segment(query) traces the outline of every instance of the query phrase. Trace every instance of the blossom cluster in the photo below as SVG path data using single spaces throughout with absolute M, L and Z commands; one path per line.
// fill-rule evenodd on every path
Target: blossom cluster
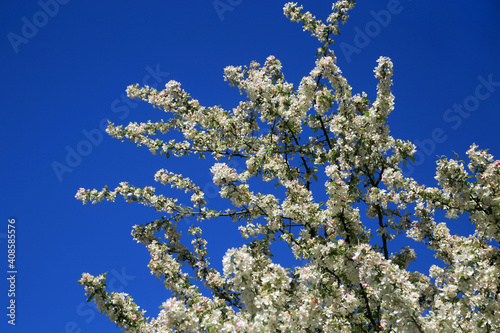
M 179 82 L 170 81 L 161 92 L 147 86 L 130 85 L 127 89 L 129 98 L 138 98 L 166 112 L 169 118 L 164 121 L 108 126 L 108 133 L 113 137 L 146 146 L 154 154 L 212 156 L 214 163 L 210 170 L 221 197 L 230 200 L 231 206 L 224 210 L 214 209 L 207 203 L 200 187 L 190 178 L 162 169 L 154 175 L 155 182 L 191 193 L 190 203 L 160 194 L 152 187 L 139 188 L 122 181 L 114 190 L 79 189 L 75 197 L 83 202 L 114 201 L 119 194 L 128 202 L 138 202 L 166 214 L 155 221 L 135 226 L 132 233 L 135 240 L 144 244 L 150 253 L 149 269 L 173 295 L 162 304 L 158 318 L 147 318 L 128 294 L 107 292 L 105 275 L 94 276 L 84 273 L 80 281 L 90 299 L 121 328 L 133 332 L 489 332 L 500 331 L 500 268 L 500 161 L 474 144 L 466 153 L 470 162 L 442 157 L 437 162 L 435 187 L 427 186 L 404 174 L 401 165 L 414 162 L 415 144 L 391 137 L 388 119 L 395 106 L 392 91 L 393 62 L 387 57 L 379 57 L 374 70 L 377 92 L 371 103 L 366 92 L 355 93 L 338 66 L 332 46 L 355 1 L 342 0 L 335 3 L 325 24 L 295 3 L 286 4 L 283 11 L 290 20 L 298 23 L 322 44 L 310 71 L 296 88 L 284 78 L 281 61 L 270 55 L 262 65 L 255 61 L 246 66 L 229 66 L 224 71 L 225 79 L 247 97 L 230 111 L 217 106 L 205 107 L 183 90 Z M 183 244 L 177 223 L 194 217 L 201 221 L 226 218 L 237 221 L 244 245 L 229 249 L 222 259 L 222 272 L 212 266 L 201 223 L 189 228 L 191 244 Z M 428 273 L 412 270 L 412 263 L 420 259 L 412 241 L 421 242 L 441 263 L 431 266 Z M 453 234 L 446 222 L 458 218 L 471 221 L 476 232 L 468 237 Z M 287 269 L 273 255 L 276 242 L 284 242 L 297 264 Z M 233 169 L 227 161 L 241 159 L 244 170 Z M 270 184 L 275 184 L 275 191 L 266 194 L 256 191 Z
M 160 169 L 155 175 L 155 181 L 157 181 L 164 185 L 171 182 L 171 187 L 181 189 L 185 189 L 185 192 L 191 191 L 195 193 L 191 196 L 191 201 L 196 204 L 201 205 L 205 204 L 204 198 L 205 198 L 203 191 L 188 178 L 185 178 L 180 175 L 168 171 L 164 169 Z
M 125 293 L 107 292 L 106 289 L 106 273 L 95 277 L 87 273 L 84 273 L 78 283 L 84 286 L 87 295 L 89 296 L 88 301 L 93 299 L 97 306 L 98 311 L 105 314 L 113 322 L 120 328 L 135 331 L 145 323 L 144 310 L 140 311 L 138 306 L 134 303 L 132 298 Z
M 75 196 L 77 200 L 81 200 L 85 205 L 89 201 L 94 204 L 102 201 L 105 199 L 112 202 L 116 200 L 117 195 L 122 195 L 127 202 L 131 203 L 136 201 L 146 206 L 152 206 L 158 211 L 165 211 L 171 214 L 174 210 L 178 210 L 178 206 L 174 203 L 178 200 L 174 198 L 168 198 L 162 195 L 155 195 L 155 188 L 150 186 L 141 188 L 131 185 L 126 182 L 122 182 L 113 190 L 109 190 L 106 185 L 101 191 L 95 189 L 89 190 L 82 188 L 80 188 Z

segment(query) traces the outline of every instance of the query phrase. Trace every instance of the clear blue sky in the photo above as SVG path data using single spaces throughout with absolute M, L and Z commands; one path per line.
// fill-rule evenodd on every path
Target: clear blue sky
M 0 328 L 1 332 L 110 332 L 119 330 L 87 304 L 82 287 L 76 283 L 83 271 L 96 275 L 108 270 L 113 290 L 129 292 L 152 316 L 169 295 L 147 269 L 148 254 L 143 246 L 133 242 L 130 232 L 133 225 L 148 222 L 160 216 L 151 209 L 122 202 L 85 206 L 73 198 L 78 188 L 114 187 L 121 181 L 128 181 L 139 186 L 162 186 L 153 181 L 154 172 L 163 167 L 182 172 L 210 188 L 209 164 L 153 156 L 144 148 L 114 140 L 101 131 L 100 123 L 106 119 L 119 124 L 163 118 L 163 114 L 143 103 L 123 99 L 125 86 L 138 82 L 160 87 L 173 78 L 204 105 L 221 105 L 230 109 L 242 97 L 222 79 L 223 68 L 228 65 L 246 65 L 253 59 L 263 63 L 267 55 L 274 55 L 283 62 L 285 76 L 296 85 L 313 67 L 317 43 L 295 23 L 289 22 L 282 13 L 283 1 L 246 0 L 150 1 L 30 1 L 2 1 L 0 7 L 1 65 L 1 217 L 0 232 L 1 264 L 0 303 L 3 310 Z M 500 90 L 500 2 L 491 0 L 477 1 L 359 1 L 337 42 L 335 51 L 341 68 L 355 92 L 367 91 L 370 101 L 374 99 L 376 80 L 372 77 L 378 56 L 391 56 L 395 67 L 394 86 L 396 108 L 390 119 L 393 137 L 420 141 L 421 154 L 409 173 L 423 183 L 432 184 L 436 155 L 452 155 L 455 150 L 462 158 L 473 141 L 499 158 Z M 17 242 L 16 327 L 7 325 L 7 220 L 15 217 Z M 219 267 L 223 251 L 236 241 L 228 236 L 235 225 L 221 221 L 207 226 L 220 240 L 208 245 L 214 252 L 211 261 Z M 331 1 L 309 1 L 302 3 L 319 18 L 325 19 L 331 9 Z M 54 172 L 54 165 L 65 165 L 64 171 Z

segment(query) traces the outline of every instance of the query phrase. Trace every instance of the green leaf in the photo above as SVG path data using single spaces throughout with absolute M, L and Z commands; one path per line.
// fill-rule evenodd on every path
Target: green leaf
M 415 163 L 415 157 L 413 156 L 408 156 L 408 158 L 413 162 L 411 163 Z
M 314 174 L 312 174 L 312 179 L 313 177 L 315 181 L 318 182 L 318 177 Z

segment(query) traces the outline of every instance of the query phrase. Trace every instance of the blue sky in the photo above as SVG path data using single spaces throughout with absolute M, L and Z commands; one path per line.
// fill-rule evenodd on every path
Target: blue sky
M 147 250 L 132 240 L 130 232 L 133 225 L 148 222 L 160 216 L 151 209 L 122 202 L 85 206 L 73 198 L 78 188 L 114 187 L 122 180 L 140 186 L 157 186 L 152 177 L 161 168 L 177 171 L 198 181 L 202 188 L 210 190 L 209 161 L 165 159 L 127 142 L 122 143 L 107 136 L 99 126 L 107 120 L 118 124 L 162 119 L 165 115 L 143 103 L 124 99 L 126 86 L 138 82 L 160 87 L 170 80 L 176 80 L 203 105 L 220 105 L 231 109 L 242 97 L 222 79 L 223 68 L 228 65 L 246 65 L 253 59 L 263 63 L 267 55 L 274 55 L 282 61 L 286 78 L 296 84 L 313 68 L 317 44 L 298 24 L 289 22 L 282 13 L 283 1 L 244 0 L 150 1 L 110 1 L 31 0 L 27 1 L 3 1 L 0 6 L 2 95 L 1 101 L 1 208 L 0 247 L 2 251 L 0 301 L 4 312 L 10 300 L 7 295 L 7 219 L 16 219 L 16 326 L 8 325 L 5 312 L 0 323 L 1 332 L 110 332 L 119 330 L 86 302 L 83 290 L 76 282 L 84 271 L 96 275 L 108 271 L 111 289 L 126 291 L 151 315 L 156 315 L 159 306 L 169 295 L 149 272 Z M 340 67 L 356 93 L 366 91 L 370 100 L 374 99 L 376 80 L 372 77 L 378 56 L 389 56 L 395 64 L 394 89 L 397 107 L 389 119 L 393 137 L 414 140 L 421 148 L 415 164 L 406 173 L 432 186 L 436 155 L 463 156 L 472 142 L 500 157 L 500 146 L 497 136 L 500 119 L 500 26 L 498 1 L 438 1 L 385 0 L 381 1 L 359 1 L 335 46 Z M 230 234 L 237 227 L 229 222 L 219 221 L 204 226 L 216 241 L 209 244 L 214 265 L 219 266 L 224 250 L 238 243 Z M 309 1 L 301 3 L 323 21 L 330 11 L 331 1 Z M 454 229 L 468 234 L 467 223 L 455 222 Z

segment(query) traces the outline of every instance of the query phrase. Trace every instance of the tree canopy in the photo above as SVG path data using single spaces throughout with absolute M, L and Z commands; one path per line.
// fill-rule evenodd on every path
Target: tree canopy
M 311 70 L 296 87 L 285 79 L 280 61 L 270 55 L 262 65 L 255 61 L 246 66 L 229 66 L 224 69 L 225 79 L 247 97 L 230 111 L 219 106 L 205 107 L 181 88 L 180 82 L 170 81 L 161 92 L 148 86 L 131 85 L 126 89 L 129 98 L 138 98 L 167 113 L 170 117 L 163 121 L 120 125 L 110 124 L 107 131 L 112 137 L 147 147 L 153 154 L 176 158 L 189 155 L 216 159 L 210 170 L 221 197 L 229 200 L 227 209 L 216 209 L 207 204 L 202 188 L 186 176 L 161 168 L 154 176 L 155 181 L 191 193 L 190 204 L 161 194 L 153 187 L 139 188 L 124 181 L 113 189 L 80 189 L 75 197 L 84 202 L 114 201 L 118 195 L 166 214 L 154 221 L 135 226 L 132 232 L 135 240 L 145 245 L 151 254 L 150 269 L 174 295 L 163 303 L 158 318 L 147 318 L 128 294 L 106 291 L 106 274 L 93 276 L 85 272 L 79 282 L 101 311 L 120 327 L 131 332 L 451 332 L 494 332 L 500 330 L 500 319 L 495 315 L 500 309 L 499 282 L 500 162 L 486 151 L 473 144 L 466 153 L 468 161 L 444 157 L 437 160 L 436 177 L 438 187 L 427 186 L 404 174 L 402 166 L 415 160 L 416 145 L 390 136 L 388 117 L 395 107 L 392 91 L 393 64 L 388 57 L 380 57 L 374 70 L 377 86 L 377 97 L 371 102 L 366 93 L 354 93 L 336 63 L 334 40 L 356 1 L 342 0 L 334 4 L 325 23 L 293 2 L 285 4 L 284 13 L 292 22 L 297 22 L 321 43 Z M 238 228 L 246 243 L 241 247 L 228 249 L 223 259 L 223 270 L 219 271 L 210 264 L 203 226 L 216 218 L 240 221 Z M 443 264 L 432 265 L 427 275 L 407 268 L 411 262 L 419 259 L 411 246 L 388 245 L 404 243 L 405 238 L 423 243 Z M 285 243 L 299 264 L 287 269 L 273 259 L 272 245 L 275 241 Z M 459 217 L 468 218 L 475 226 L 475 233 L 467 237 L 451 234 L 446 222 Z M 195 221 L 189 230 L 192 240 L 190 244 L 183 244 L 176 224 L 183 220 Z M 274 191 L 261 194 L 259 184 L 268 182 L 276 186 Z M 241 172 L 227 164 L 232 159 L 239 159 L 245 167 Z M 446 216 L 442 219 L 435 216 L 440 210 Z

